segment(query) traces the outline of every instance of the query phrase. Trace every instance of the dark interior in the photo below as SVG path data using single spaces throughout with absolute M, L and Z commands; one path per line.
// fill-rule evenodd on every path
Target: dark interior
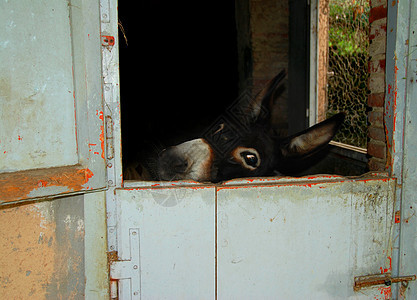
M 205 128 L 237 98 L 237 55 L 234 1 L 213 2 L 209 1 L 200 1 L 186 2 L 147 0 L 134 3 L 134 7 L 129 2 L 119 2 L 119 20 L 124 29 L 127 41 L 123 38 L 123 34 L 119 29 L 120 53 L 122 132 L 122 140 L 123 158 L 125 162 L 146 155 L 150 152 L 200 136 Z

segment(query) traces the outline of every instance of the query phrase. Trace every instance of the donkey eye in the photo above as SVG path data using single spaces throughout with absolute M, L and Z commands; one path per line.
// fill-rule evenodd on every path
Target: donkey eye
M 235 160 L 236 161 L 243 167 L 252 171 L 256 170 L 261 164 L 261 158 L 257 150 L 253 148 L 249 148 L 240 146 L 235 149 L 231 153 Z
M 258 165 L 258 158 L 256 154 L 246 151 L 240 154 L 243 159 L 245 160 L 246 164 L 252 167 L 256 168 Z

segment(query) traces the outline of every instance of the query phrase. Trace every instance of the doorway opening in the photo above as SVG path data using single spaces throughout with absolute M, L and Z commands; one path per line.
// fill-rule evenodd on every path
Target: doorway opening
M 273 109 L 274 129 L 283 137 L 307 128 L 311 99 L 311 33 L 313 26 L 310 14 L 312 8 L 303 1 L 261 1 L 246 0 L 227 2 L 220 5 L 209 2 L 185 3 L 145 0 L 134 10 L 127 4 L 119 3 L 119 19 L 124 32 L 119 32 L 123 163 L 125 170 L 132 167 L 139 177 L 125 175 L 125 179 L 138 180 L 155 180 L 155 175 L 148 171 L 156 168 L 157 154 L 167 147 L 198 138 L 245 92 L 250 91 L 252 97 L 281 70 L 286 69 L 288 74 L 285 92 Z M 360 175 L 367 171 L 366 152 L 352 155 L 340 151 L 339 147 L 332 146 L 330 151 L 319 157 L 305 171 L 296 171 L 293 175 L 321 174 Z M 324 80 L 322 85 L 318 81 L 317 122 L 329 117 L 340 108 L 334 109 L 326 93 L 328 81 Z M 317 58 L 319 62 L 318 79 L 322 78 L 320 71 L 330 75 L 320 49 Z M 330 46 L 327 38 L 325 56 L 327 60 Z M 299 15 L 306 16 L 301 27 Z M 333 33 L 326 27 L 326 38 Z M 317 44 L 324 44 L 320 36 Z M 300 54 L 293 49 L 303 49 Z M 318 12 L 321 18 L 321 7 Z M 323 28 L 321 20 L 319 28 Z M 321 88 L 325 90 L 324 97 Z

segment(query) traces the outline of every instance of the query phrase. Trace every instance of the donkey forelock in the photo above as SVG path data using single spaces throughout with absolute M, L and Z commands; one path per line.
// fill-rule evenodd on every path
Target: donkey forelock
M 300 133 L 290 137 L 284 138 L 280 137 L 275 134 L 271 125 L 271 108 L 282 87 L 282 82 L 286 75 L 282 70 L 253 100 L 248 94 L 244 94 L 220 117 L 205 132 L 201 137 L 166 149 L 159 154 L 157 172 L 160 180 L 182 180 L 189 179 L 197 181 L 207 181 L 216 182 L 241 177 L 256 177 L 273 175 L 280 167 L 287 158 L 302 157 L 313 153 L 323 148 L 333 138 L 344 118 L 344 114 L 339 114 Z

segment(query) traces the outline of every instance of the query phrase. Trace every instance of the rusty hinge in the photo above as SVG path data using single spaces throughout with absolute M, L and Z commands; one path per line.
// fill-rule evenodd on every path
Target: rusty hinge
M 412 275 L 395 277 L 391 277 L 391 273 L 386 273 L 384 274 L 371 275 L 363 276 L 358 276 L 354 278 L 354 290 L 357 291 L 363 288 L 365 288 L 377 285 L 384 285 L 389 286 L 394 283 L 401 283 L 404 285 L 408 285 L 408 282 L 416 280 L 416 275 Z

